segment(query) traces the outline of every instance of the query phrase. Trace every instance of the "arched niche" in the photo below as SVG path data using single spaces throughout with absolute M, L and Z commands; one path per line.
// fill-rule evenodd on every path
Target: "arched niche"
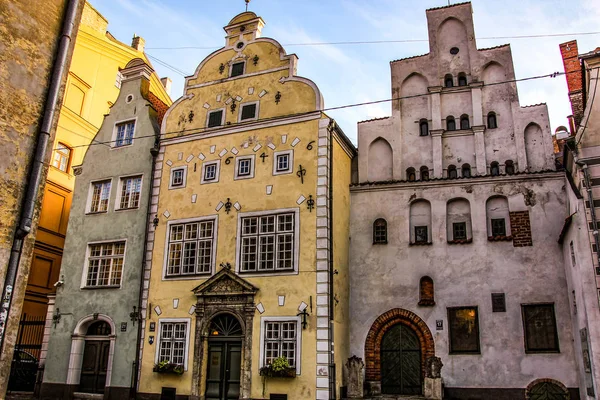
M 509 206 L 507 198 L 503 196 L 492 196 L 487 200 L 486 205 L 487 234 L 489 238 L 498 238 L 511 236 Z
M 423 119 L 427 120 L 431 118 L 429 103 L 430 96 L 425 95 L 423 96 L 413 97 L 405 101 L 399 100 L 400 108 L 402 117 L 408 120 L 419 120 Z M 423 75 L 413 72 L 404 79 L 401 84 L 399 97 L 414 96 L 426 94 L 428 93 L 429 82 Z M 415 136 L 417 136 L 421 133 L 415 130 Z
M 543 170 L 545 166 L 545 160 L 546 156 L 544 148 L 543 132 L 540 126 L 535 123 L 530 123 L 525 129 L 524 135 L 525 139 L 525 146 L 528 169 L 529 172 Z
M 453 17 L 449 17 L 440 24 L 437 33 L 437 52 L 445 72 L 461 72 L 470 73 L 469 43 L 467 31 L 463 22 L 458 19 Z M 449 51 L 453 48 L 458 48 L 458 53 L 453 54 Z
M 419 245 L 432 243 L 432 231 L 431 224 L 432 220 L 431 213 L 431 206 L 430 202 L 424 199 L 414 200 L 410 205 L 410 243 Z
M 424 276 L 420 279 L 419 288 L 419 301 L 418 305 L 423 306 L 435 306 L 434 291 L 434 283 L 432 278 L 428 276 Z
M 470 243 L 472 240 L 472 234 L 471 219 L 470 204 L 468 200 L 463 198 L 456 198 L 448 201 L 446 214 L 447 216 L 447 241 L 450 243 Z
M 502 65 L 496 62 L 489 62 L 484 68 L 482 74 L 482 78 L 485 84 L 487 84 L 506 81 L 506 73 Z
M 372 182 L 391 180 L 393 179 L 393 151 L 388 141 L 380 137 L 372 142 L 369 147 L 368 160 L 368 180 Z

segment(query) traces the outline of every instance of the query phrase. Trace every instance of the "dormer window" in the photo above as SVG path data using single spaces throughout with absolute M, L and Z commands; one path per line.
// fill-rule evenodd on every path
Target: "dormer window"
M 232 64 L 230 77 L 234 77 L 239 76 L 244 74 L 244 72 L 245 62 L 239 62 Z
M 444 79 L 444 86 L 448 88 L 453 87 L 453 77 L 451 74 L 447 74 Z

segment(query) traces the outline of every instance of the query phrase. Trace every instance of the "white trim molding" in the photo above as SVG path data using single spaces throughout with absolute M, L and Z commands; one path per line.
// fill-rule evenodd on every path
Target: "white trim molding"
M 125 276 L 125 272 L 127 249 L 127 238 L 117 238 L 116 239 L 106 240 L 87 242 L 86 247 L 84 263 L 80 287 L 80 289 L 92 290 L 97 289 L 105 289 L 109 288 L 118 289 L 122 288 L 123 277 Z M 123 261 L 121 273 L 121 277 L 119 285 L 104 285 L 88 286 L 86 285 L 89 267 L 90 247 L 92 245 L 111 243 L 116 243 L 118 242 L 123 242 L 125 246 L 123 254 Z
M 186 187 L 187 179 L 187 167 L 188 166 L 184 165 L 183 166 L 171 167 L 169 177 L 169 184 L 168 188 L 169 190 L 176 189 L 181 189 Z M 183 175 L 182 179 L 183 181 L 181 185 L 173 185 L 173 175 L 176 170 L 183 170 Z
M 206 129 L 214 129 L 219 128 L 225 125 L 226 108 L 222 107 L 224 108 L 219 108 L 211 110 L 207 110 L 206 123 L 205 122 Z M 209 127 L 209 122 L 210 118 L 210 114 L 221 111 L 222 112 L 220 125 L 218 126 Z
M 238 119 L 237 121 L 238 123 L 254 121 L 258 120 L 259 117 L 260 101 L 250 101 L 252 102 L 248 102 L 240 103 L 239 106 Z M 248 106 L 252 106 L 250 105 L 254 105 L 256 106 L 255 110 L 255 114 L 253 118 L 250 118 L 242 119 L 243 111 L 244 107 Z
M 137 115 L 136 117 L 126 118 L 115 122 L 113 126 L 113 130 L 111 138 L 110 149 L 117 149 L 126 148 L 132 146 L 134 142 L 136 134 L 137 124 Z M 117 135 L 117 126 L 123 124 L 127 123 L 132 121 L 134 124 L 133 132 L 131 140 L 132 140 L 131 144 L 124 145 L 118 146 L 116 145 Z
M 219 160 L 215 160 L 211 161 L 206 161 L 202 163 L 201 174 L 201 184 L 208 184 L 215 183 L 219 182 L 220 174 L 220 165 L 221 161 Z M 211 165 L 212 165 L 214 164 L 216 165 L 215 174 L 215 178 L 210 180 L 206 180 L 205 177 L 205 172 L 206 166 Z
M 162 325 L 165 323 L 186 323 L 186 339 L 184 357 L 184 370 L 187 371 L 188 370 L 189 348 L 190 341 L 191 323 L 191 318 L 159 318 L 158 321 L 157 337 L 155 343 L 155 352 L 154 363 L 157 364 L 159 359 L 160 351 L 160 346 Z
M 300 375 L 301 371 L 302 349 L 302 328 L 300 316 L 262 316 L 260 324 L 260 345 L 259 368 L 264 367 L 264 356 L 265 348 L 264 350 L 265 338 L 265 326 L 267 322 L 296 322 L 296 374 Z
M 254 178 L 255 172 L 255 157 L 254 153 L 249 155 L 239 156 L 235 158 L 235 163 L 234 180 L 250 179 Z M 249 174 L 245 175 L 239 175 L 239 163 L 244 160 L 250 160 Z
M 272 175 L 278 175 L 289 174 L 293 172 L 294 168 L 294 152 L 291 148 L 290 150 L 276 151 L 273 155 L 273 166 Z M 288 155 L 288 169 L 284 170 L 278 171 L 277 167 L 278 165 L 278 157 L 286 154 Z

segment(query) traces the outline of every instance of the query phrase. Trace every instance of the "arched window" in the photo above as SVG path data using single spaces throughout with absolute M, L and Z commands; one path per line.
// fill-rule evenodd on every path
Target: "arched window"
M 461 130 L 470 129 L 470 124 L 468 115 L 464 114 L 460 117 L 460 128 Z
M 387 244 L 387 223 L 385 219 L 379 217 L 373 224 L 373 244 Z
M 453 116 L 448 116 L 446 119 L 446 130 L 448 131 L 452 131 L 456 130 L 456 124 L 455 120 Z
M 455 179 L 458 177 L 457 172 L 456 166 L 452 165 L 450 165 L 447 170 L 448 178 L 451 179 Z
M 431 243 L 431 205 L 427 200 L 421 199 L 413 201 L 410 205 L 410 230 L 409 237 L 411 245 L 425 245 Z
M 420 292 L 419 301 L 418 305 L 423 306 L 435 306 L 434 295 L 434 284 L 432 279 L 428 276 L 423 276 L 420 280 Z
M 468 200 L 463 198 L 456 198 L 447 202 L 447 239 L 449 244 L 460 243 L 471 243 L 472 239 L 470 204 Z
M 511 160 L 506 160 L 505 163 L 505 173 L 509 175 L 513 175 L 515 173 L 515 169 L 514 162 Z
M 428 121 L 425 119 L 421 119 L 419 123 L 419 130 L 420 136 L 428 136 L 429 132 Z
M 447 74 L 444 79 L 444 86 L 447 87 L 453 87 L 453 77 L 451 74 Z
M 111 334 L 111 328 L 109 324 L 107 322 L 103 321 L 98 321 L 93 323 L 89 326 L 87 330 L 86 335 L 91 336 L 106 336 Z
M 416 172 L 414 168 L 412 167 L 411 167 L 406 170 L 406 176 L 407 180 L 411 182 L 416 181 Z
M 487 116 L 487 125 L 488 129 L 493 129 L 497 128 L 497 118 L 495 113 L 493 112 L 489 112 Z
M 499 163 L 494 161 L 490 165 L 490 175 L 493 176 L 499 176 L 500 174 L 500 172 Z
M 429 168 L 426 166 L 422 166 L 420 169 L 420 179 L 423 181 L 428 181 L 429 179 Z
M 470 164 L 466 163 L 462 165 L 461 171 L 462 173 L 462 177 L 467 178 L 471 177 L 471 168 Z
M 465 73 L 460 73 L 458 76 L 458 86 L 467 86 L 467 78 Z
M 497 240 L 506 238 L 511 236 L 509 206 L 507 198 L 503 196 L 493 196 L 488 199 L 486 203 L 487 229 L 488 240 Z

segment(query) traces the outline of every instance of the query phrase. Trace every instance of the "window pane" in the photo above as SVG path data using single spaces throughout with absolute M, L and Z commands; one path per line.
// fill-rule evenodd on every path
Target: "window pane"
M 256 118 L 256 104 L 248 104 L 250 105 L 246 105 L 242 106 L 242 111 L 241 120 L 252 119 Z
M 289 154 L 282 154 L 277 156 L 277 172 L 286 171 L 289 169 Z
M 415 226 L 415 243 L 427 243 L 428 241 L 428 232 L 427 226 Z
M 541 305 L 523 305 L 523 318 L 526 340 L 526 350 L 530 352 L 558 351 L 558 341 L 554 311 L 554 306 L 551 304 L 545 304 Z
M 167 276 L 203 274 L 212 272 L 213 259 L 214 221 L 202 221 L 183 224 L 171 225 L 170 232 L 168 249 L 167 272 Z
M 232 65 L 231 76 L 232 77 L 234 77 L 242 75 L 244 71 L 244 62 L 239 62 L 241 63 L 236 63 Z
M 503 218 L 499 218 L 501 219 L 491 219 L 492 231 L 492 236 L 505 236 L 506 234 L 505 219 Z
M 464 222 L 460 222 L 456 223 L 453 223 L 453 240 L 462 240 L 467 239 L 466 227 L 466 223 Z
M 209 116 L 208 125 L 209 129 L 211 127 L 221 126 L 222 124 L 223 110 L 220 110 L 216 111 L 210 112 Z
M 86 280 L 86 286 L 90 287 L 101 286 L 116 286 L 120 285 L 121 281 L 123 265 L 123 260 L 125 252 L 125 243 L 124 241 L 110 243 L 96 244 L 89 245 L 88 266 Z
M 473 307 L 465 307 L 463 308 L 448 308 L 448 312 L 450 340 L 450 353 L 479 353 L 479 338 L 478 321 L 477 308 Z
M 214 180 L 216 177 L 216 164 L 212 163 L 214 164 L 207 164 L 205 167 L 204 179 L 205 181 Z

